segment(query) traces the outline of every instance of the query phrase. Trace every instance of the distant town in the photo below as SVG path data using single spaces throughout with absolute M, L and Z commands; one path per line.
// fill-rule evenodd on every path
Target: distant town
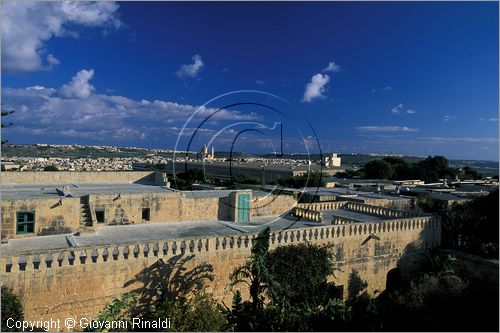
M 200 160 L 200 153 L 195 151 L 177 151 L 166 149 L 153 149 L 134 147 L 90 146 L 75 144 L 4 144 L 2 148 L 2 171 L 57 171 L 128 171 L 140 169 L 142 165 L 151 165 L 166 164 L 172 161 L 180 162 Z M 232 157 L 233 162 L 253 163 L 264 162 L 269 165 L 295 166 L 306 165 L 310 162 L 318 164 L 322 161 L 322 157 L 316 154 L 309 156 L 299 153 L 291 153 L 280 156 L 269 154 L 261 154 L 235 153 Z M 395 153 L 391 154 L 375 153 L 362 154 L 357 153 L 339 154 L 343 167 L 357 169 L 370 161 L 391 156 L 402 157 L 408 162 L 418 162 L 427 156 L 407 156 Z M 468 160 L 449 160 L 451 167 L 460 168 L 468 166 L 487 177 L 498 176 L 498 161 Z M 216 151 L 210 162 L 226 162 L 229 158 L 229 152 Z

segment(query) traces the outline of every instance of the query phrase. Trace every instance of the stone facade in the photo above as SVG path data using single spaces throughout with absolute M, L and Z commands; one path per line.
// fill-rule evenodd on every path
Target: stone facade
M 104 225 L 114 225 L 187 221 L 214 220 L 233 220 L 236 207 L 228 197 L 191 197 L 181 192 L 171 192 L 167 193 L 111 194 L 90 195 L 72 198 L 55 197 L 48 199 L 1 200 L 2 220 L 2 240 L 42 235 L 67 233 L 79 231 L 93 230 Z M 251 216 L 274 216 L 286 213 L 294 206 L 295 202 L 292 196 L 283 195 L 279 196 L 270 195 L 260 200 L 257 196 L 251 206 Z M 31 234 L 16 234 L 16 214 L 20 211 L 29 211 L 35 213 L 35 232 Z M 98 224 L 96 214 L 97 209 L 104 212 L 104 222 Z M 82 209 L 86 209 L 91 215 L 86 222 L 82 216 Z M 143 209 L 149 209 L 149 220 L 142 219 Z

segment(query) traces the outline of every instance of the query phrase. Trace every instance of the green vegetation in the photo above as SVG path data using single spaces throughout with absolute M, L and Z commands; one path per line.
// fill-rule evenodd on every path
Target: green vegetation
M 420 179 L 429 182 L 436 182 L 440 179 L 454 179 L 458 172 L 456 169 L 449 167 L 447 159 L 442 156 L 427 157 L 427 158 L 416 163 L 409 164 L 404 159 L 397 157 L 387 157 L 381 160 L 376 160 L 366 163 L 363 169 L 365 178 L 376 179 L 391 179 L 395 180 Z
M 49 166 L 45 166 L 43 170 L 44 171 L 59 171 L 59 170 L 56 166 L 52 165 L 47 165 Z
M 448 208 L 439 207 L 434 206 L 436 212 L 442 217 L 442 241 L 444 246 L 478 254 L 498 257 L 499 251 L 499 213 L 498 209 L 499 197 L 498 189 L 485 196 L 479 197 L 462 204 L 454 204 Z
M 7 321 L 10 317 L 15 321 L 23 320 L 24 316 L 23 306 L 20 298 L 15 294 L 14 294 L 10 288 L 3 286 L 1 288 L 1 324 L 0 331 L 4 332 L 9 331 L 16 331 L 16 328 L 7 328 Z
M 179 190 L 191 190 L 193 189 L 192 185 L 198 183 L 206 183 L 209 176 L 207 171 L 199 169 L 190 169 L 185 172 L 177 174 L 175 178 L 171 185 Z
M 274 182 L 276 184 L 281 185 L 285 187 L 299 188 L 308 187 L 317 187 L 322 185 L 322 177 L 321 172 L 310 172 L 309 174 L 305 174 L 298 176 L 287 178 L 281 178 Z
M 3 105 L 2 103 L 1 117 L 4 117 L 9 115 L 15 112 L 16 111 L 12 110 L 7 111 L 3 109 Z M 1 128 L 4 128 L 12 126 L 14 124 L 11 122 L 5 123 L 2 118 L 1 124 Z M 1 145 L 3 145 L 9 141 L 7 140 L 2 140 L 1 143 Z

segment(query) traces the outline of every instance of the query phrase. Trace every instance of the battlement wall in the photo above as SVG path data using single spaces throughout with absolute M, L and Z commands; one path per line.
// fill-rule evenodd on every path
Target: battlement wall
M 64 319 L 69 316 L 80 318 L 93 318 L 114 297 L 129 290 L 140 290 L 147 283 L 146 278 L 159 263 L 182 262 L 182 271 L 189 271 L 204 263 L 213 265 L 213 280 L 209 285 L 209 290 L 220 300 L 230 301 L 232 292 L 227 288 L 231 272 L 249 257 L 253 240 L 257 233 L 233 236 L 172 239 L 168 240 L 76 248 L 54 251 L 34 252 L 2 257 L 0 268 L 3 282 L 21 296 L 24 302 L 26 319 Z M 370 291 L 385 289 L 386 275 L 389 270 L 396 267 L 408 256 L 427 247 L 439 246 L 441 232 L 439 219 L 432 217 L 416 217 L 372 223 L 364 223 L 284 230 L 271 233 L 270 244 L 271 249 L 279 246 L 309 242 L 320 244 L 333 243 L 336 260 L 335 284 L 346 287 L 351 270 L 357 270 L 362 278 L 368 282 Z

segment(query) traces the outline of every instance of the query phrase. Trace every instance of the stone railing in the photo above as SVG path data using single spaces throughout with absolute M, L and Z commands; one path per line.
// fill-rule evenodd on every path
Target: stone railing
M 124 244 L 114 244 L 98 246 L 79 247 L 38 252 L 34 251 L 14 255 L 2 254 L 0 271 L 4 274 L 35 271 L 43 272 L 69 266 L 90 265 L 112 261 L 123 260 L 128 261 L 145 258 L 150 256 L 160 258 L 181 254 L 209 254 L 220 256 L 226 251 L 241 251 L 250 252 L 253 240 L 257 237 L 257 233 L 230 236 L 203 238 L 188 238 Z M 429 216 L 423 217 L 378 222 L 362 223 L 355 223 L 347 225 L 334 225 L 321 227 L 301 228 L 272 232 L 270 236 L 270 247 L 292 244 L 307 241 L 312 242 L 321 240 L 326 241 L 333 241 L 357 235 L 369 235 L 375 233 L 379 234 L 411 230 L 422 229 L 422 238 L 429 247 L 440 245 L 440 224 L 439 219 Z M 428 233 L 424 231 L 434 230 L 436 232 Z
M 365 214 L 391 219 L 408 218 L 419 217 L 420 215 L 416 213 L 409 211 L 393 209 L 382 207 L 353 202 L 349 202 L 342 208 L 344 209 Z
M 295 207 L 293 209 L 293 215 L 297 217 L 303 218 L 318 222 L 322 222 L 323 219 L 322 212 L 308 209 L 309 208 Z
M 354 223 L 358 223 L 361 221 L 353 219 L 344 217 L 337 216 L 333 216 L 331 223 L 333 225 L 342 225 Z
M 343 206 L 347 204 L 347 201 L 332 201 L 330 202 L 306 203 L 300 203 L 296 205 L 297 206 L 295 207 L 308 209 L 316 211 L 331 210 L 339 209 L 343 207 Z

